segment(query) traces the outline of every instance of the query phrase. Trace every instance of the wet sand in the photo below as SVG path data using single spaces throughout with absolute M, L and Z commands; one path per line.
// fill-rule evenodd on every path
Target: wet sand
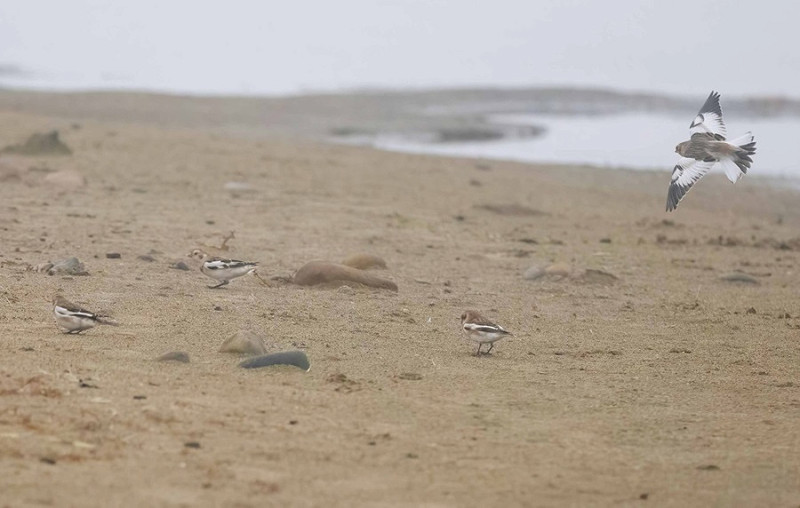
M 748 177 L 733 187 L 717 174 L 703 179 L 672 215 L 663 212 L 669 175 L 423 156 L 324 144 L 301 134 L 235 129 L 237 103 L 233 101 L 228 124 L 141 115 L 169 97 L 125 96 L 132 117 L 97 118 L 82 103 L 57 94 L 37 103 L 0 99 L 0 147 L 22 142 L 32 133 L 58 129 L 72 156 L 0 158 L 0 506 L 537 506 L 541 505 L 796 506 L 800 489 L 800 302 L 800 211 L 797 194 Z M 388 269 L 371 272 L 397 283 L 398 292 L 358 287 L 300 287 L 280 281 L 312 259 L 339 261 L 359 252 L 383 257 Z M 225 339 L 243 328 L 263 333 L 268 352 L 302 349 L 309 356 L 311 371 L 283 367 L 248 370 L 237 366 L 243 358 L 217 351 Z M 225 256 L 260 262 L 268 287 L 246 276 L 217 291 L 186 255 L 196 246 L 214 251 L 233 230 Z M 122 326 L 95 328 L 77 336 L 57 332 L 49 301 L 57 291 L 93 310 L 110 312 Z M 491 356 L 477 358 L 458 328 L 460 313 L 477 308 L 515 334 L 497 343 Z M 84 262 L 89 276 L 49 276 L 26 268 L 72 255 Z M 62 189 L 47 183 L 49 174 L 71 169 L 86 177 L 86 186 Z M 526 269 L 566 264 L 569 276 L 524 280 Z M 169 351 L 186 351 L 189 364 L 154 360 Z M 756 283 L 730 282 L 720 278 L 732 272 L 746 272 Z M 189 272 L 169 268 L 178 259 L 192 266 Z M 225 190 L 228 181 L 248 184 L 246 190 Z

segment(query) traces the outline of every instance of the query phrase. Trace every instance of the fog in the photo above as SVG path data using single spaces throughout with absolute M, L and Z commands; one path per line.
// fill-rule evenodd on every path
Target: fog
M 189 0 L 121 2 L 75 0 L 68 2 L 30 0 L 0 4 L 0 85 L 62 89 L 137 89 L 204 94 L 283 94 L 363 88 L 403 88 L 492 86 L 517 87 L 550 85 L 591 86 L 705 96 L 711 88 L 729 95 L 782 95 L 799 98 L 800 69 L 797 3 L 766 1 L 741 7 L 731 2 L 680 0 L 665 2 L 611 0 L 604 2 L 505 0 L 482 2 L 414 0 L 262 1 L 197 2 Z

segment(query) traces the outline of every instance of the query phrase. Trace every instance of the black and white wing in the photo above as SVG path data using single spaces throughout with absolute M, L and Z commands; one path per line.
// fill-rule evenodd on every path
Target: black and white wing
M 507 331 L 500 326 L 490 322 L 466 322 L 463 324 L 463 328 L 468 331 L 473 331 L 487 333 L 487 334 L 494 333 L 502 334 L 506 335 L 510 335 L 510 332 Z
M 68 317 L 74 317 L 97 320 L 98 316 L 94 313 L 79 306 L 69 301 L 62 297 L 57 297 L 54 302 L 54 312 L 58 315 Z
M 712 91 L 704 104 L 690 126 L 690 134 L 701 133 L 709 133 L 722 138 L 723 141 L 727 136 L 726 127 L 722 118 L 722 112 L 719 100 L 720 95 L 716 92 Z
M 674 167 L 668 193 L 666 207 L 667 212 L 675 210 L 678 204 L 685 195 L 699 179 L 707 173 L 714 165 L 716 161 L 703 161 L 682 157 Z
M 232 270 L 257 266 L 257 263 L 241 261 L 242 260 L 225 259 L 215 258 L 204 263 L 206 267 L 211 270 Z

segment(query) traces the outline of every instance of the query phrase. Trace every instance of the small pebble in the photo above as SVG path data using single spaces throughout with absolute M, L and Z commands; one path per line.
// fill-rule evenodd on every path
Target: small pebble
M 239 364 L 240 367 L 249 369 L 256 368 L 279 365 L 289 365 L 298 367 L 306 371 L 310 370 L 310 363 L 305 353 L 301 351 L 289 351 L 264 355 L 251 358 L 244 361 Z
M 106 253 L 106 258 L 109 259 L 119 259 L 121 258 L 121 254 L 116 252 L 112 252 L 110 253 Z
M 190 268 L 186 263 L 182 261 L 178 261 L 170 265 L 170 268 L 184 271 L 188 271 L 191 269 Z
M 197 449 L 201 448 L 201 446 L 199 442 L 194 441 L 190 441 L 190 442 L 183 443 L 186 448 L 190 448 Z
M 729 282 L 739 282 L 748 284 L 752 284 L 756 285 L 761 283 L 757 279 L 747 274 L 740 272 L 732 272 L 730 273 L 724 274 L 719 277 L 721 280 Z
M 189 363 L 190 359 L 188 353 L 180 351 L 172 351 L 159 356 L 156 360 L 161 362 L 168 361 L 174 361 L 184 363 Z
M 218 351 L 229 353 L 255 355 L 262 355 L 266 353 L 266 349 L 261 335 L 251 330 L 243 330 L 229 337 L 223 342 Z
M 156 260 L 153 256 L 149 255 L 139 255 L 137 259 L 148 262 L 155 262 Z

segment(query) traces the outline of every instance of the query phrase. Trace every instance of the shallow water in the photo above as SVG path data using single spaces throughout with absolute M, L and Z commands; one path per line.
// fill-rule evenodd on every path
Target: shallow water
M 379 136 L 358 141 L 385 150 L 523 161 L 580 164 L 588 164 L 605 167 L 671 171 L 678 157 L 674 152 L 675 145 L 689 137 L 688 127 L 690 122 L 684 115 L 674 116 L 645 113 L 612 115 L 580 116 L 512 114 L 487 116 L 487 122 L 508 125 L 538 125 L 546 127 L 545 135 L 533 138 L 461 143 L 428 143 L 397 136 Z M 734 138 L 749 130 L 755 135 L 757 150 L 749 176 L 765 175 L 800 178 L 800 160 L 794 153 L 796 140 L 800 139 L 800 119 L 792 117 L 759 119 L 748 118 L 732 119 L 727 123 L 730 138 Z

